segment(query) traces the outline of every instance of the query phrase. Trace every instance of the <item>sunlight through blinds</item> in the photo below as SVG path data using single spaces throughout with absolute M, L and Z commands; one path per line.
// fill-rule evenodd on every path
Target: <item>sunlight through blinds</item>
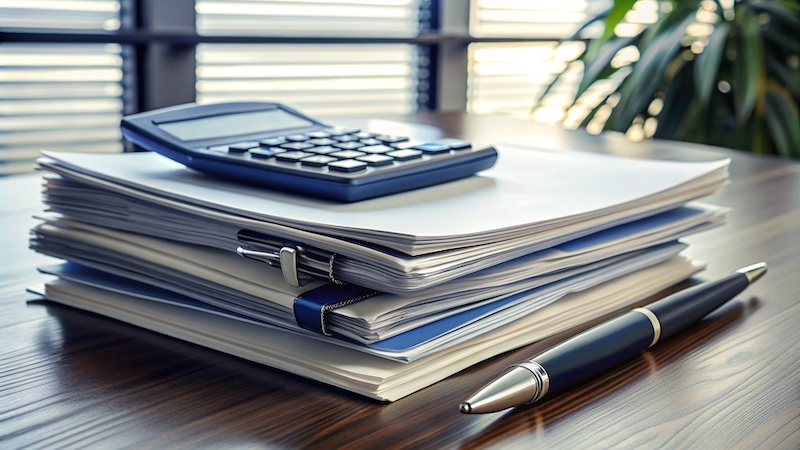
M 468 111 L 476 113 L 505 113 L 546 123 L 562 122 L 567 128 L 575 128 L 587 111 L 611 89 L 611 84 L 599 84 L 588 91 L 573 109 L 567 112 L 566 107 L 573 99 L 582 71 L 580 64 L 569 64 L 585 49 L 582 41 L 566 42 L 558 46 L 558 40 L 570 37 L 581 25 L 611 5 L 611 0 L 472 0 L 470 31 L 474 36 L 531 38 L 538 40 L 527 43 L 474 43 L 469 48 Z M 615 30 L 618 35 L 633 35 L 644 24 L 656 21 L 658 4 L 655 0 L 640 0 L 626 18 Z M 539 105 L 535 101 L 556 75 L 566 69 L 567 73 Z M 603 26 L 596 24 L 581 32 L 580 38 L 590 38 L 600 35 Z
M 1 175 L 31 171 L 40 150 L 53 150 L 91 152 L 121 152 L 119 124 L 122 112 L 122 60 L 120 46 L 111 44 L 68 44 L 0 43 L 0 171 Z M 112 30 L 119 28 L 119 2 L 103 0 L 66 1 L 46 0 L 0 1 L 0 26 L 31 28 L 91 29 Z
M 309 114 L 323 117 L 374 114 L 404 114 L 416 111 L 418 98 L 417 91 L 418 68 L 425 59 L 419 55 L 415 46 L 400 44 L 205 44 L 197 47 L 197 102 L 204 103 L 238 100 L 262 100 L 288 103 Z M 345 1 L 319 0 L 271 1 L 262 0 L 237 1 L 198 0 L 196 5 L 198 33 L 209 35 L 313 36 L 324 37 L 412 37 L 419 32 L 419 0 L 355 0 Z

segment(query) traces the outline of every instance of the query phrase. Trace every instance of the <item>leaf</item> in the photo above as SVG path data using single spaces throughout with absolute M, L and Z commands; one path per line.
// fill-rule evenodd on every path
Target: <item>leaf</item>
M 579 36 L 584 30 L 588 27 L 598 21 L 603 19 L 609 15 L 610 9 L 606 9 L 593 17 L 589 19 L 582 24 L 569 36 L 563 39 L 559 40 L 559 44 L 560 43 L 576 40 Z
M 763 51 L 763 44 L 759 30 L 758 18 L 749 14 L 742 14 L 739 32 L 739 51 L 734 66 L 732 88 L 737 119 L 740 124 L 746 123 L 752 113 L 756 103 L 759 88 L 762 81 Z
M 683 139 L 679 134 L 681 127 L 685 120 L 687 111 L 693 102 L 694 88 L 691 75 L 693 63 L 686 63 L 679 69 L 665 94 L 664 103 L 661 113 L 657 116 L 658 124 L 654 137 L 658 138 L 675 139 Z
M 615 35 L 614 31 L 617 26 L 631 9 L 637 0 L 614 0 L 613 6 L 609 9 L 604 21 L 604 30 L 602 35 L 598 38 L 592 41 L 589 46 L 586 53 L 588 59 L 593 59 L 608 40 Z
M 619 51 L 623 48 L 633 44 L 640 38 L 641 34 L 634 35 L 636 36 L 622 38 L 616 37 L 607 42 L 596 56 L 595 58 L 585 61 L 584 71 L 575 97 L 576 99 L 600 78 L 605 78 L 603 76 L 606 69 L 610 67 L 610 62 Z
M 771 54 L 767 53 L 766 57 L 767 67 L 777 80 L 781 82 L 784 86 L 790 90 L 793 96 L 800 98 L 800 81 L 797 76 L 792 73 L 792 70 L 785 65 L 781 63 Z
M 657 35 L 652 41 L 642 52 L 640 59 L 635 65 L 631 74 L 626 79 L 621 89 L 621 96 L 620 101 L 612 112 L 607 123 L 607 128 L 619 131 L 626 131 L 634 119 L 652 101 L 654 93 L 663 80 L 666 67 L 672 62 L 681 46 L 681 39 L 684 35 L 686 27 L 694 21 L 694 15 L 684 11 L 683 20 Z
M 798 113 L 798 106 L 786 90 L 778 86 L 773 84 L 767 90 L 765 97 L 765 118 L 779 154 L 786 157 L 800 158 L 800 113 Z
M 800 18 L 797 13 L 784 5 L 777 1 L 763 0 L 759 2 L 749 2 L 745 4 L 747 7 L 753 9 L 756 15 L 763 12 L 770 13 L 771 19 L 779 21 L 788 25 L 790 29 L 800 29 Z
M 725 49 L 730 28 L 729 24 L 725 23 L 720 23 L 714 30 L 708 39 L 708 43 L 702 53 L 696 57 L 696 61 L 694 65 L 694 81 L 700 104 L 703 109 L 707 108 L 711 94 L 718 83 L 717 77 L 721 60 Z

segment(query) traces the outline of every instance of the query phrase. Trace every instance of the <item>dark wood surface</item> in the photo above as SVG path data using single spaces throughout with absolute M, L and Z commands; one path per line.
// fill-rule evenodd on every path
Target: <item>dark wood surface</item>
M 502 413 L 469 416 L 458 413 L 457 404 L 513 362 L 526 358 L 563 339 L 563 335 L 496 357 L 392 404 L 378 403 L 304 379 L 105 318 L 36 299 L 24 287 L 41 281 L 34 267 L 47 260 L 27 250 L 27 232 L 39 207 L 39 181 L 35 175 L 0 179 L 0 421 L 0 448 L 174 448 L 178 447 L 383 448 L 525 447 L 556 448 L 800 448 L 800 164 L 719 149 L 676 143 L 631 143 L 614 134 L 599 137 L 495 117 L 474 117 L 457 114 L 416 115 L 409 121 L 440 126 L 448 134 L 470 139 L 597 151 L 630 156 L 692 160 L 731 157 L 732 184 L 708 200 L 734 209 L 726 226 L 689 238 L 689 254 L 708 263 L 708 269 L 690 283 L 718 276 L 750 263 L 767 261 L 769 273 L 728 305 L 680 335 L 569 392 L 541 404 Z

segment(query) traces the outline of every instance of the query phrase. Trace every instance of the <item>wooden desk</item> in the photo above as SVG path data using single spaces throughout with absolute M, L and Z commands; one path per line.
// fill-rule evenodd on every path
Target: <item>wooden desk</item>
M 38 207 L 38 179 L 32 175 L 0 180 L 0 309 L 0 447 L 5 449 L 55 447 L 218 447 L 423 448 L 538 446 L 542 448 L 634 447 L 655 448 L 800 448 L 800 163 L 678 143 L 630 143 L 617 136 L 596 137 L 495 117 L 473 117 L 456 114 L 415 115 L 410 121 L 437 125 L 448 133 L 472 139 L 585 149 L 633 156 L 685 159 L 732 158 L 732 183 L 710 200 L 733 208 L 728 225 L 689 239 L 691 255 L 710 263 L 700 278 L 711 278 L 759 260 L 769 262 L 769 274 L 727 306 L 682 334 L 566 394 L 534 407 L 494 414 L 469 416 L 458 413 L 457 404 L 507 366 L 564 339 L 564 335 L 494 358 L 392 404 L 377 403 L 323 385 L 95 315 L 37 300 L 23 289 L 39 280 L 34 267 L 46 259 L 27 250 L 26 237 Z

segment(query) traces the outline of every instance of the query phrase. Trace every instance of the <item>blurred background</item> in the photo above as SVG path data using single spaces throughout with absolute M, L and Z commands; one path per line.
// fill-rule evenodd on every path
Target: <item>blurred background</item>
M 203 103 L 237 100 L 267 100 L 287 103 L 317 117 L 411 114 L 420 111 L 464 111 L 477 114 L 503 114 L 598 133 L 614 129 L 635 140 L 657 137 L 706 143 L 799 158 L 800 128 L 797 112 L 800 58 L 798 1 L 514 0 L 167 0 L 0 0 L 0 175 L 31 171 L 40 149 L 97 152 L 124 151 L 118 126 L 121 115 L 192 101 Z

